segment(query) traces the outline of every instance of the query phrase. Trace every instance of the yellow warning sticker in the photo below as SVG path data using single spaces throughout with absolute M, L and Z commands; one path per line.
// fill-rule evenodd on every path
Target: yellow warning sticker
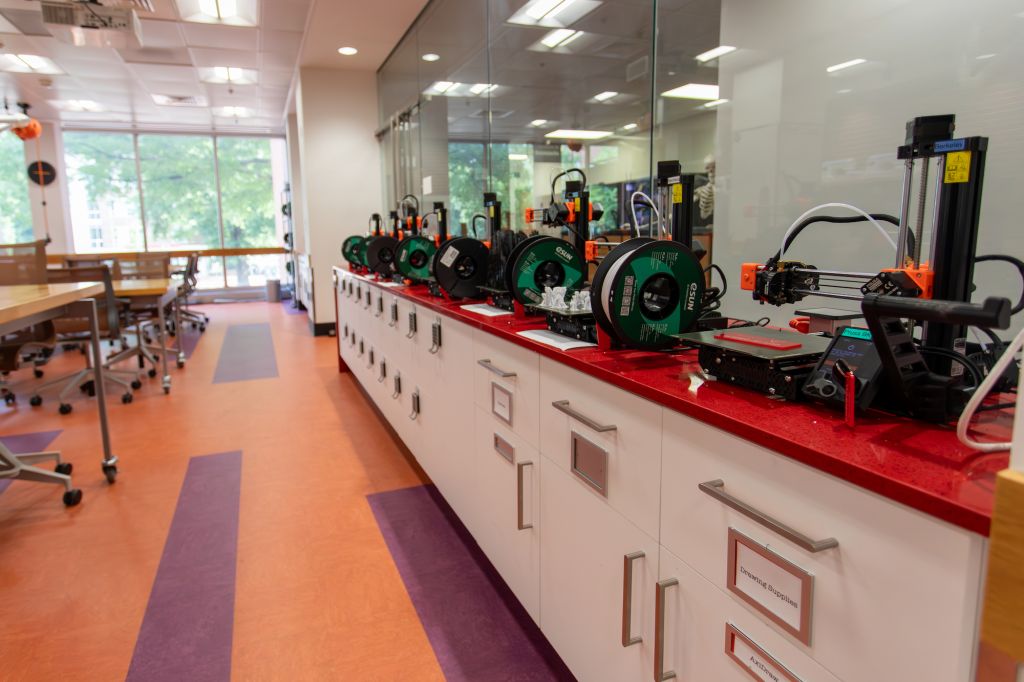
M 683 193 L 681 184 L 673 184 L 672 187 L 672 204 L 681 204 L 683 200 Z
M 489 217 L 494 218 L 495 214 L 495 208 L 493 205 L 489 206 Z
M 579 210 L 580 212 L 581 204 L 581 199 L 580 197 L 576 197 L 574 201 L 574 210 L 578 212 Z
M 944 178 L 944 183 L 948 184 L 969 182 L 970 173 L 971 151 L 961 151 L 959 152 L 951 152 L 946 155 Z

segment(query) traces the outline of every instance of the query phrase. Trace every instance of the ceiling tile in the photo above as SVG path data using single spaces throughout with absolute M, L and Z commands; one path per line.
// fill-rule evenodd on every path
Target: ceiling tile
M 181 48 L 186 46 L 185 40 L 179 24 L 175 21 L 153 20 L 141 20 L 142 32 L 142 45 L 147 48 Z
M 199 48 L 190 48 L 191 57 L 194 64 L 198 67 L 228 66 L 255 69 L 260 69 L 259 54 L 255 51 L 248 51 L 225 49 Z
M 261 9 L 261 22 L 263 26 L 273 26 L 276 30 L 304 32 L 310 5 L 310 0 L 292 0 L 287 2 L 279 0 L 264 0 Z
M 149 80 L 143 82 L 144 89 L 153 94 L 162 94 L 174 96 L 200 96 L 206 93 L 198 82 L 190 83 L 167 81 Z
M 173 48 L 169 49 L 155 48 L 143 48 L 141 49 L 122 49 L 118 51 L 124 61 L 130 63 L 153 64 L 186 65 L 192 65 L 191 56 L 186 48 Z
M 259 31 L 255 28 L 238 27 L 192 23 L 181 23 L 187 45 L 194 47 L 205 47 L 255 51 L 259 50 Z
M 262 52 L 261 57 L 262 63 L 260 68 L 278 69 L 292 71 L 297 60 L 297 55 L 292 55 L 275 52 Z
M 294 72 L 293 68 L 284 69 L 263 67 L 260 71 L 260 85 L 272 87 L 290 87 Z
M 290 55 L 297 55 L 302 43 L 302 33 L 298 32 L 265 29 L 260 32 L 260 50 L 264 52 L 269 52 L 282 53 Z

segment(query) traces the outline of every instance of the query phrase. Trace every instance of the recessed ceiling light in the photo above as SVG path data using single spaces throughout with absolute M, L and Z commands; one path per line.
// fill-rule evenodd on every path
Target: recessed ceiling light
M 547 138 L 571 139 L 584 140 L 593 140 L 605 138 L 614 134 L 610 131 L 588 130 L 560 129 L 548 133 L 544 136 Z
M 690 83 L 662 93 L 663 97 L 684 99 L 711 100 L 715 100 L 719 99 L 719 85 Z
M 34 73 L 55 75 L 64 73 L 56 63 L 46 57 L 30 54 L 3 54 L 4 61 L 0 66 L 3 71 L 22 73 Z
M 493 84 L 478 83 L 474 85 L 470 88 L 470 92 L 475 95 L 486 94 L 493 92 L 498 86 Z
M 600 102 L 604 102 L 613 98 L 617 96 L 620 93 L 613 91 L 604 91 L 594 96 L 594 99 Z
M 635 130 L 638 126 L 638 124 L 634 123 L 630 123 L 623 126 L 622 129 L 628 131 Z
M 50 100 L 49 103 L 59 109 L 72 112 L 86 112 L 94 113 L 106 111 L 104 107 L 95 101 L 86 99 L 70 99 L 68 100 Z
M 695 58 L 699 63 L 705 63 L 735 51 L 737 48 L 732 46 L 722 45 L 697 55 Z
M 438 81 L 433 84 L 431 88 L 434 92 L 442 94 L 453 92 L 462 84 L 448 81 Z
M 571 5 L 574 4 L 575 0 L 561 0 L 563 1 L 553 9 L 546 14 L 543 18 L 548 19 L 552 19 Z
M 206 98 L 202 96 L 153 94 L 152 98 L 157 105 L 168 106 L 206 107 L 208 103 Z
M 214 115 L 218 117 L 229 118 L 247 118 L 253 116 L 253 111 L 247 107 L 237 106 L 225 106 L 223 107 L 215 108 L 213 111 Z
M 976 56 L 976 60 L 985 60 L 993 58 L 998 55 L 994 53 L 987 53 L 989 54 L 984 54 Z
M 858 58 L 827 67 L 826 70 L 827 73 L 832 73 L 866 63 L 866 59 Z
M 527 154 L 517 153 L 509 153 L 507 158 L 511 161 L 525 161 L 529 159 L 529 157 Z
M 338 49 L 338 53 L 344 56 L 352 56 L 358 53 L 358 50 L 353 47 L 345 46 Z
M 583 32 L 565 28 L 559 28 L 551 31 L 542 38 L 540 42 L 545 46 L 552 49 L 565 45 L 575 40 L 581 36 Z
M 428 62 L 435 62 L 439 60 L 440 56 L 434 53 L 429 53 L 422 55 L 422 60 Z
M 719 99 L 707 102 L 702 105 L 705 108 L 715 108 L 719 106 L 728 102 L 728 99 Z
M 539 127 L 543 126 L 549 122 L 545 119 L 536 119 L 530 122 L 530 126 L 535 127 Z
M 562 0 L 533 0 L 526 9 L 526 14 L 534 20 L 540 20 L 558 6 L 562 4 Z
M 199 0 L 199 4 L 200 12 L 206 16 L 220 20 L 234 18 L 238 13 L 236 0 Z
M 258 77 L 258 72 L 253 69 L 235 67 L 218 66 L 214 67 L 202 67 L 198 69 L 201 81 L 208 83 L 219 84 L 248 85 L 257 83 Z

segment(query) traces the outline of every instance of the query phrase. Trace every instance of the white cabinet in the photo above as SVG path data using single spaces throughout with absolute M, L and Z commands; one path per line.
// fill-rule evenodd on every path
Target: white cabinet
M 663 676 L 672 673 L 682 682 L 750 682 L 751 678 L 771 682 L 837 682 L 837 678 L 765 625 L 674 555 L 662 548 L 660 558 L 659 585 L 649 597 L 653 602 L 662 597 L 664 606 L 661 614 L 655 606 L 655 618 L 662 617 L 653 625 L 664 641 L 664 652 L 656 652 L 655 666 L 659 666 Z M 854 678 L 866 681 L 898 680 L 894 677 Z M 727 638 L 727 626 L 732 626 L 738 634 Z M 740 661 L 730 657 L 726 650 L 731 651 Z
M 492 414 L 533 447 L 539 447 L 539 356 L 535 353 L 502 340 L 484 331 L 476 330 L 474 334 L 475 344 L 474 367 L 475 377 L 474 398 L 477 406 Z
M 578 679 L 590 682 L 621 682 L 650 679 L 653 672 L 653 595 L 657 577 L 659 548 L 657 542 L 616 511 L 596 498 L 573 476 L 542 456 L 540 473 L 541 493 L 541 629 Z M 624 580 L 626 557 L 630 555 L 631 580 Z M 640 640 L 628 646 L 623 645 L 624 634 Z
M 631 520 L 652 537 L 658 536 L 662 411 L 661 407 L 571 369 L 560 363 L 540 358 L 540 448 L 542 453 L 565 471 L 571 473 L 610 506 Z
M 540 617 L 540 538 L 542 526 L 540 516 L 540 460 L 537 451 L 484 410 L 477 408 L 475 423 L 475 459 L 474 476 L 471 485 L 474 495 L 473 510 L 465 521 L 481 548 L 530 615 L 539 623 Z
M 664 433 L 661 543 L 717 586 L 726 590 L 729 528 L 733 528 L 813 576 L 810 612 L 810 643 L 797 645 L 844 680 L 928 680 L 932 682 L 962 682 L 969 679 L 974 647 L 973 626 L 978 603 L 984 540 L 979 536 L 914 511 L 679 414 L 666 412 Z M 697 488 L 702 483 L 719 482 L 708 488 L 781 523 L 814 541 L 835 538 L 838 547 L 813 552 Z

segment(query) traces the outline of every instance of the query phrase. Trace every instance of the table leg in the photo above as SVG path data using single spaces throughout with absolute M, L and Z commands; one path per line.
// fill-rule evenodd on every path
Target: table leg
M 160 338 L 161 360 L 161 365 L 163 372 L 162 384 L 165 394 L 169 394 L 171 387 L 171 378 L 169 374 L 167 359 L 166 336 L 167 336 L 166 325 L 166 319 L 163 301 L 158 306 L 158 316 L 159 326 L 158 331 Z
M 87 306 L 90 329 L 96 399 L 98 405 L 103 452 L 103 460 L 102 469 L 109 483 L 113 483 L 116 478 L 118 457 L 112 456 L 105 396 L 104 362 L 101 345 L 101 337 L 98 322 L 96 303 L 94 299 L 84 299 Z
M 186 361 L 186 357 L 183 346 L 184 340 L 184 330 L 181 323 L 180 308 L 180 299 L 175 298 L 173 304 L 174 318 L 177 342 L 177 364 L 178 368 L 184 368 Z

